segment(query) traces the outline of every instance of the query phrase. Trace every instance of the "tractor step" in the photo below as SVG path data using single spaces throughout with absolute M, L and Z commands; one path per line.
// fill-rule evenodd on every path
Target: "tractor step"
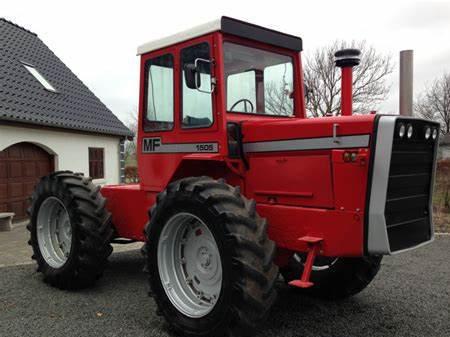
M 289 285 L 300 288 L 307 288 L 311 287 L 315 284 L 310 281 L 310 277 L 315 258 L 320 250 L 320 246 L 323 240 L 322 238 L 307 236 L 299 238 L 299 241 L 306 243 L 308 247 L 308 251 L 306 261 L 304 265 L 303 272 L 299 280 L 293 280 L 289 282 Z
M 313 286 L 315 284 L 311 282 L 307 282 L 300 280 L 294 280 L 287 283 L 291 286 L 293 286 L 299 288 L 309 288 Z

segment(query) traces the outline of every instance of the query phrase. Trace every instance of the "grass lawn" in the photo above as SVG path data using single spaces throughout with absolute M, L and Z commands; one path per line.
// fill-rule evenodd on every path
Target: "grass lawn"
M 436 232 L 445 232 L 450 233 L 450 160 L 444 161 L 439 161 L 436 174 L 435 188 L 433 201 L 434 223 Z

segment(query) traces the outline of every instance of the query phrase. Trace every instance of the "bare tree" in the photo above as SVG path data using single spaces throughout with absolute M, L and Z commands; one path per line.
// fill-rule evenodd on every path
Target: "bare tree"
M 367 113 L 375 109 L 379 103 L 385 99 L 389 91 L 390 87 L 387 83 L 387 77 L 393 70 L 393 64 L 390 56 L 383 55 L 377 52 L 372 46 L 368 46 L 365 41 L 347 43 L 344 41 L 335 41 L 330 45 L 317 49 L 311 56 L 307 56 L 304 68 L 304 81 L 308 91 L 307 104 L 307 110 L 309 114 L 314 117 L 329 115 L 340 115 L 341 93 L 341 70 L 336 67 L 334 61 L 334 53 L 340 49 L 349 48 L 356 48 L 361 50 L 361 61 L 360 65 L 354 68 L 353 81 L 353 111 L 356 113 Z
M 414 107 L 416 114 L 424 118 L 439 122 L 441 125 L 441 130 L 442 134 L 450 134 L 450 73 L 446 73 L 432 83 L 432 85 L 427 88 L 424 93 L 417 98 Z
M 290 91 L 285 83 L 277 83 L 273 81 L 269 81 L 265 86 L 265 105 L 266 113 L 270 113 L 276 115 L 291 115 L 293 111 L 293 101 L 290 97 Z

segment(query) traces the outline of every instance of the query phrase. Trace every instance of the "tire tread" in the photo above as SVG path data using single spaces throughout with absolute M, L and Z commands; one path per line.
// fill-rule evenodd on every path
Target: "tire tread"
M 242 196 L 239 189 L 226 184 L 224 180 L 217 180 L 207 177 L 189 177 L 174 182 L 168 185 L 167 189 L 158 195 L 156 205 L 149 210 L 150 220 L 146 227 L 147 243 L 142 251 L 146 258 L 149 270 L 151 270 L 150 259 L 148 254 L 157 243 L 151 240 L 151 229 L 157 222 L 159 217 L 168 207 L 168 203 L 180 194 L 198 201 L 213 210 L 223 222 L 226 233 L 225 238 L 232 252 L 233 297 L 227 324 L 213 331 L 203 332 L 183 330 L 169 315 L 165 315 L 167 320 L 176 331 L 191 336 L 223 336 L 249 336 L 257 329 L 266 317 L 276 297 L 275 282 L 278 276 L 278 269 L 273 261 L 276 250 L 275 244 L 267 238 L 267 221 L 259 216 L 256 211 L 256 203 Z M 149 275 L 150 291 L 157 302 L 159 312 L 166 313 L 161 296 L 153 285 L 159 280 L 151 271 Z

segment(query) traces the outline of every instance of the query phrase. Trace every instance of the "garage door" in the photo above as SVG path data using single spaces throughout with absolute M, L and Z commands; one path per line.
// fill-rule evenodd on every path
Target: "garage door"
M 53 169 L 53 156 L 34 144 L 26 143 L 19 143 L 0 151 L 0 212 L 12 212 L 16 213 L 16 219 L 23 219 L 27 216 L 26 211 L 28 204 L 28 199 L 31 194 L 36 183 L 40 177 L 49 174 Z

